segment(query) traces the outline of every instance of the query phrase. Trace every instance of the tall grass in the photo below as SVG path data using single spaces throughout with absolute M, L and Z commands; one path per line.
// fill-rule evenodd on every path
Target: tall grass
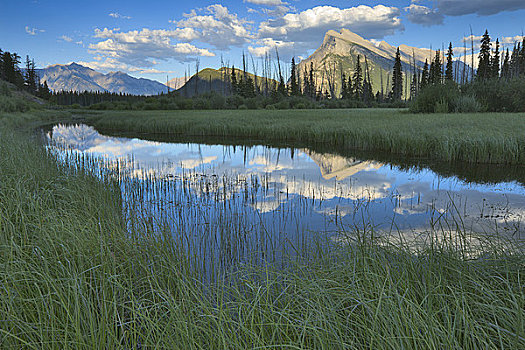
M 86 122 L 105 132 L 158 133 L 175 136 L 186 135 L 209 137 L 242 138 L 252 140 L 260 140 L 264 143 L 280 142 L 301 143 L 311 146 L 318 144 L 329 145 L 338 150 L 362 150 L 387 152 L 408 157 L 422 157 L 448 161 L 462 161 L 473 163 L 523 164 L 525 160 L 525 114 L 444 114 L 416 115 L 405 113 L 399 110 L 360 110 L 217 111 L 130 112 L 109 112 L 85 117 Z
M 64 165 L 25 136 L 4 128 L 0 133 L 0 349 L 79 349 L 88 348 L 157 349 L 225 349 L 268 348 L 291 349 L 312 348 L 337 349 L 350 348 L 391 349 L 414 348 L 437 349 L 471 349 L 488 348 L 521 349 L 525 347 L 525 293 L 523 278 L 525 257 L 521 251 L 509 250 L 498 244 L 482 245 L 482 258 L 468 260 L 465 247 L 446 237 L 415 252 L 402 244 L 394 245 L 372 239 L 373 232 L 348 232 L 354 243 L 338 245 L 330 254 L 320 255 L 308 262 L 293 262 L 281 269 L 262 265 L 241 265 L 205 285 L 186 253 L 178 248 L 177 237 L 136 227 L 132 234 L 127 231 L 119 187 L 110 176 L 95 176 L 79 164 Z

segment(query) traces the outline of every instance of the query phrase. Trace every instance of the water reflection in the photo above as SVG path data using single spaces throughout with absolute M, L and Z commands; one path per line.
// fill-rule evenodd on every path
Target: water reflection
M 379 231 L 418 234 L 445 222 L 458 224 L 459 217 L 462 228 L 475 232 L 502 233 L 516 237 L 525 237 L 522 221 L 525 216 L 525 186 L 515 182 L 488 184 L 467 183 L 454 176 L 443 177 L 428 169 L 408 170 L 371 160 L 363 160 L 327 153 L 319 153 L 306 149 L 281 149 L 256 146 L 251 147 L 157 142 L 101 135 L 94 129 L 85 125 L 71 126 L 57 125 L 47 135 L 59 148 L 119 161 L 121 175 L 133 179 L 146 179 L 180 181 L 172 190 L 178 192 L 177 186 L 187 186 L 189 193 L 181 194 L 165 193 L 156 189 L 155 201 L 180 203 L 186 201 L 188 207 L 172 213 L 172 220 L 181 225 L 176 215 L 186 216 L 185 229 L 194 229 L 203 221 L 224 220 L 224 211 L 236 225 L 244 225 L 249 230 L 263 230 L 277 236 L 298 237 L 305 232 L 335 233 L 340 226 L 356 228 L 371 227 Z M 213 209 L 205 209 L 206 198 L 213 198 Z M 195 213 L 195 204 L 202 207 L 203 213 Z M 152 216 L 161 214 L 152 210 Z M 220 210 L 216 203 L 223 203 Z

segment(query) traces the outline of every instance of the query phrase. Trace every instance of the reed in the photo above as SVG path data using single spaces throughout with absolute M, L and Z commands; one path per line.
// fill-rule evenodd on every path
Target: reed
M 458 225 L 459 235 L 447 235 L 416 251 L 402 243 L 395 244 L 376 238 L 372 229 L 340 233 L 345 239 L 329 251 L 308 255 L 309 259 L 290 259 L 284 267 L 248 262 L 226 266 L 211 280 L 204 279 L 191 253 L 184 244 L 185 230 L 172 235 L 155 214 L 156 222 L 151 223 L 151 207 L 139 207 L 142 199 L 135 202 L 127 197 L 141 198 L 150 185 L 146 176 L 123 184 L 115 175 L 116 168 L 96 168 L 96 160 L 69 155 L 67 161 L 4 125 L 0 134 L 0 349 L 59 349 L 107 348 L 140 349 L 160 348 L 211 349 L 281 348 L 286 349 L 317 348 L 390 348 L 467 349 L 490 348 L 521 349 L 525 347 L 525 291 L 523 287 L 524 257 L 522 251 L 489 240 L 481 241 L 476 258 L 472 258 L 468 247 L 461 243 L 469 237 Z M 238 241 L 243 222 L 233 224 L 225 206 L 223 216 L 225 238 Z M 191 201 L 184 191 L 175 199 Z
M 525 114 L 442 114 L 416 115 L 405 113 L 401 110 L 356 109 L 358 110 L 297 110 L 275 111 L 216 111 L 108 112 L 86 115 L 84 121 L 89 124 L 106 133 L 163 134 L 174 138 L 184 136 L 217 137 L 232 139 L 257 140 L 266 144 L 281 143 L 286 142 L 292 144 L 302 143 L 308 146 L 323 145 L 338 149 L 342 152 L 356 150 L 387 152 L 405 157 L 426 158 L 447 161 L 460 161 L 472 163 L 522 164 L 525 160 Z

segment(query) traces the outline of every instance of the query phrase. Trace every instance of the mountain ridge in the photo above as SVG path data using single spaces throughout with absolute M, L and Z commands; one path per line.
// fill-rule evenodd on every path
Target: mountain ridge
M 51 65 L 43 69 L 37 69 L 39 75 L 42 83 L 45 81 L 50 89 L 56 91 L 62 91 L 60 90 L 81 92 L 86 91 L 93 91 L 119 93 L 123 93 L 135 95 L 154 95 L 167 91 L 167 86 L 153 80 L 142 78 L 135 78 L 121 71 L 115 71 L 104 74 L 72 61 L 72 63 L 66 65 L 60 64 Z

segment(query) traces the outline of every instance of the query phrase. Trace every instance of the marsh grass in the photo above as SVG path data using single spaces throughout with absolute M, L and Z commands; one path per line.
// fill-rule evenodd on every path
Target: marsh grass
M 174 235 L 163 235 L 161 227 L 149 231 L 138 224 L 130 235 L 119 186 L 110 174 L 94 174 L 82 164 L 65 164 L 26 137 L 4 127 L 0 136 L 0 349 L 114 349 L 245 349 L 249 348 L 310 349 L 477 349 L 482 348 L 521 349 L 525 347 L 525 292 L 523 279 L 525 258 L 520 250 L 506 248 L 503 242 L 483 245 L 481 258 L 466 258 L 465 246 L 446 236 L 414 252 L 402 243 L 378 242 L 371 230 L 348 232 L 354 243 L 337 245 L 329 254 L 312 255 L 309 261 L 291 261 L 283 269 L 269 265 L 241 264 L 220 274 L 211 282 L 205 283 Z
M 471 163 L 523 164 L 525 160 L 525 114 L 498 114 L 494 113 L 476 114 L 410 114 L 399 110 L 355 109 L 353 110 L 297 110 L 275 111 L 229 111 L 109 112 L 85 116 L 85 121 L 103 132 L 122 132 L 160 134 L 177 136 L 184 135 L 188 136 L 238 138 L 246 140 L 259 140 L 267 144 L 274 142 L 304 143 L 311 146 L 320 145 L 327 145 L 342 152 L 353 150 L 378 151 L 409 157 L 420 157 L 446 161 L 461 161 Z

